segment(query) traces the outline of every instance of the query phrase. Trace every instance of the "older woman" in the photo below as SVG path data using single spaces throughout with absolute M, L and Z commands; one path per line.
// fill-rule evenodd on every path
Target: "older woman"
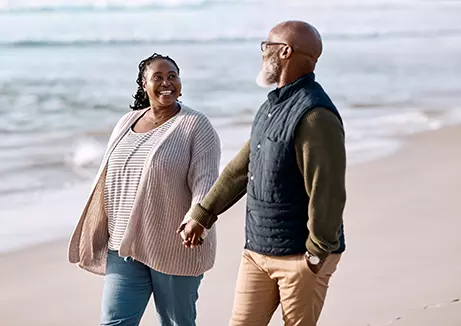
M 176 228 L 191 207 L 202 200 L 218 176 L 220 153 L 220 144 L 218 136 L 207 118 L 202 114 L 176 101 L 181 94 L 181 83 L 178 66 L 172 58 L 155 54 L 139 63 L 138 88 L 132 110 L 120 119 L 110 138 L 109 144 L 89 198 L 70 242 L 69 261 L 95 274 L 105 275 L 102 303 L 101 325 L 138 325 L 152 293 L 161 325 L 195 325 L 198 290 L 203 274 L 213 267 L 217 240 L 213 229 L 209 233 L 202 245 L 190 251 L 182 245 L 182 239 L 176 235 Z

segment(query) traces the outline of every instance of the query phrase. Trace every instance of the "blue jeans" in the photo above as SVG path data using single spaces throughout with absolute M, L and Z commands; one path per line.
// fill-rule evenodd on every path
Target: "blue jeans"
M 110 326 L 114 325 L 125 326 L 139 325 L 141 319 L 151 295 L 153 294 L 159 321 L 162 326 L 195 326 L 196 312 L 196 302 L 198 298 L 198 289 L 203 276 L 196 277 L 167 275 L 151 269 L 145 265 L 130 258 L 121 258 L 116 251 L 109 251 L 108 255 L 102 302 L 101 326 Z

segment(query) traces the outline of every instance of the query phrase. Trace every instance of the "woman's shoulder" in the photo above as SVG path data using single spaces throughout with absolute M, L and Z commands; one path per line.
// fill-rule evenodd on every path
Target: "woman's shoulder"
M 198 111 L 187 106 L 181 103 L 181 110 L 183 111 L 184 117 L 188 120 L 192 122 L 194 122 L 194 127 L 202 127 L 206 126 L 210 128 L 214 128 L 213 127 L 210 120 L 207 115 L 202 112 Z
M 198 119 L 209 120 L 207 116 L 203 113 L 194 109 L 190 108 L 189 106 L 185 105 L 182 103 L 180 103 L 181 109 L 186 117 L 189 117 Z
M 148 109 L 146 108 L 147 109 L 137 110 L 132 110 L 124 114 L 118 121 L 116 125 L 115 129 L 122 126 L 131 120 L 136 116 L 140 116 Z
M 197 139 L 202 142 L 212 142 L 219 141 L 219 137 L 217 132 L 207 115 L 199 111 L 190 108 L 186 106 L 181 103 L 181 106 L 185 119 L 184 127 L 187 128 L 190 133 L 188 133 L 193 139 Z
M 118 124 L 122 124 L 130 120 L 133 116 L 137 115 L 141 115 L 147 108 L 146 109 L 138 110 L 132 110 L 126 113 L 119 119 Z

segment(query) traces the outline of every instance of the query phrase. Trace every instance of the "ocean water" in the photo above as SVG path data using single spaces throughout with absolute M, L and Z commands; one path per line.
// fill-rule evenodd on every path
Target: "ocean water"
M 287 19 L 299 19 L 311 22 L 318 28 L 324 38 L 324 52 L 317 69 L 317 79 L 329 93 L 341 112 L 345 121 L 349 162 L 354 163 L 382 157 L 400 148 L 403 135 L 438 128 L 461 121 L 461 1 L 423 0 L 281 0 L 147 0 L 129 1 L 113 0 L 89 1 L 39 0 L 0 1 L 0 218 L 14 213 L 19 205 L 39 204 L 65 191 L 78 188 L 92 179 L 100 160 L 109 134 L 116 121 L 129 109 L 136 87 L 137 63 L 154 52 L 172 56 L 179 63 L 184 87 L 182 101 L 187 105 L 208 114 L 218 130 L 223 144 L 223 165 L 231 158 L 249 136 L 250 123 L 260 104 L 265 100 L 268 90 L 259 88 L 253 83 L 261 65 L 259 45 L 274 24 Z M 17 224 L 0 232 L 2 237 L 14 235 Z

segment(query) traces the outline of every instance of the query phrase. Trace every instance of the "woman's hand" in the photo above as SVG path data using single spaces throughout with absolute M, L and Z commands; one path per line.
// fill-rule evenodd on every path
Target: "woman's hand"
M 203 242 L 202 234 L 204 233 L 204 227 L 194 220 L 190 219 L 187 223 L 182 224 L 177 231 L 178 234 L 181 234 L 183 241 L 184 246 L 188 248 L 193 248 L 197 246 L 202 244 Z

